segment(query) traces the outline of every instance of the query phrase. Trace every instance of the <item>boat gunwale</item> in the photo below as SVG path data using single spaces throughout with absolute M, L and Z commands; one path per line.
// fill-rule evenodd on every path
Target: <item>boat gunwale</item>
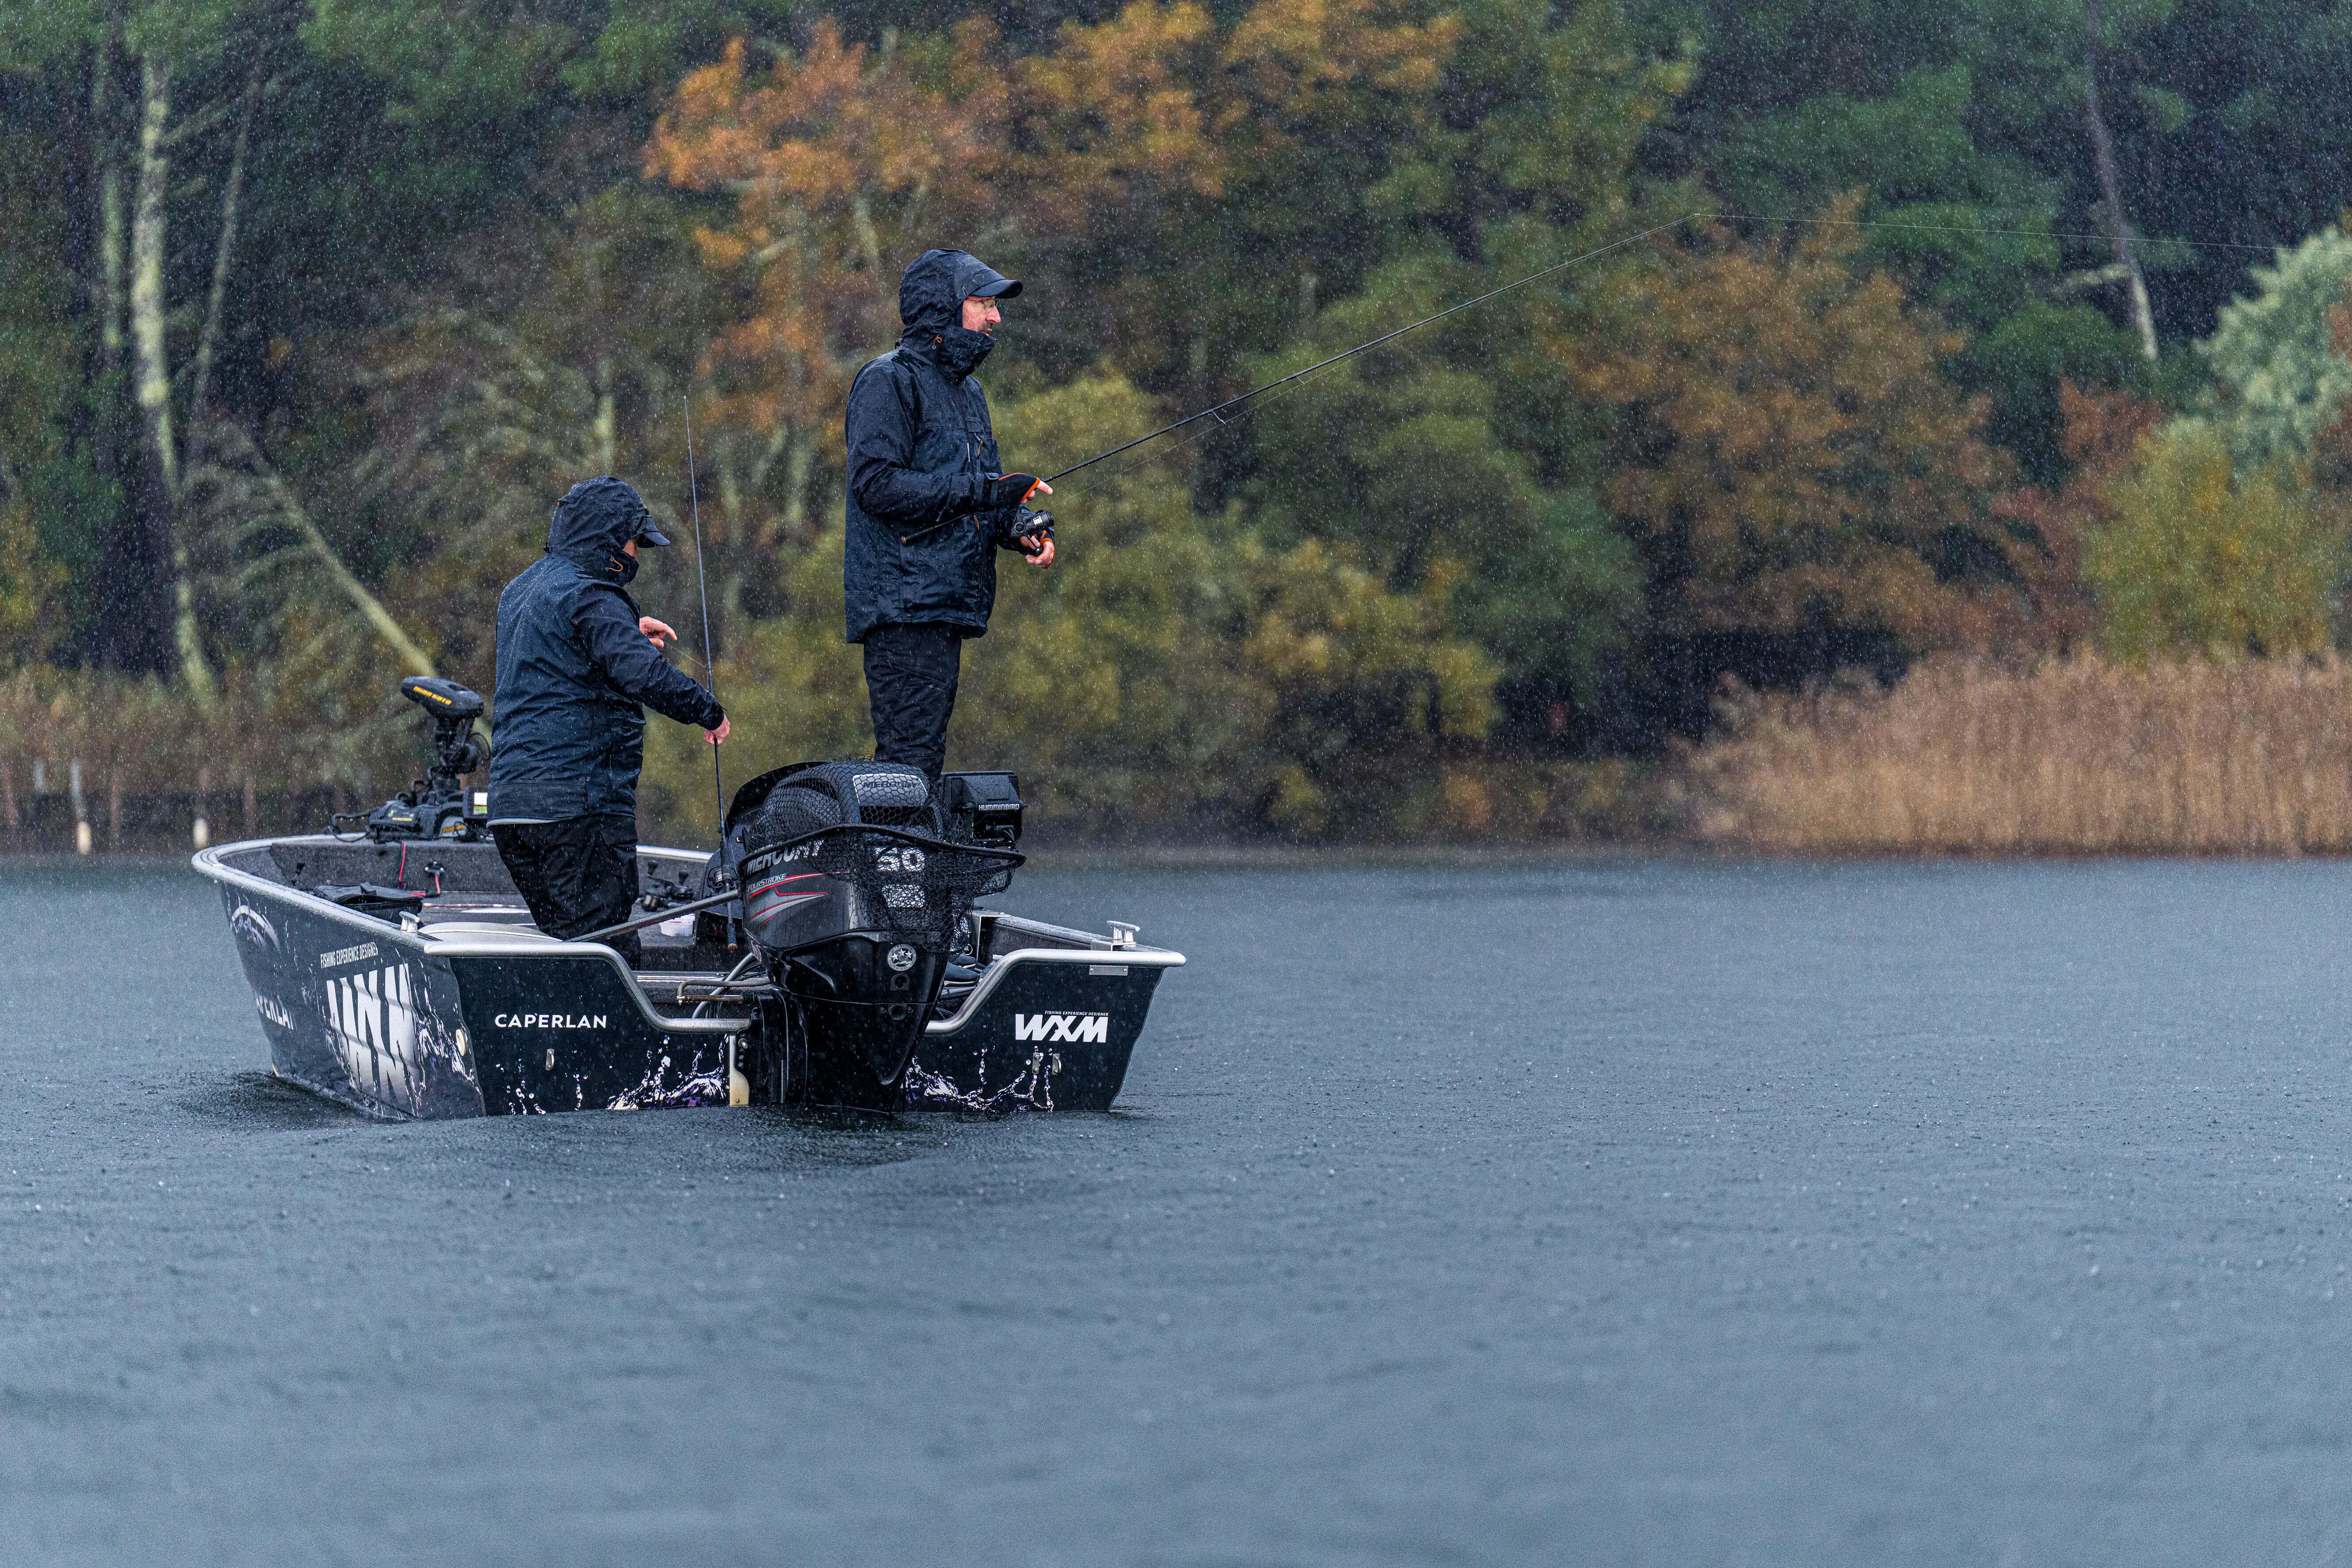
M 335 836 L 297 835 L 211 846 L 190 858 L 193 868 L 214 881 L 297 900 L 307 910 L 378 937 L 389 936 L 423 955 L 444 957 L 542 958 L 605 962 L 621 974 L 645 1019 L 658 1029 L 710 1035 L 738 1034 L 748 1026 L 747 1020 L 677 1018 L 656 1012 L 638 978 L 615 951 L 600 943 L 553 942 L 534 931 L 530 939 L 480 937 L 453 940 L 430 936 L 430 927 L 414 931 L 347 908 L 292 884 L 275 881 L 224 863 L 220 858 L 234 851 L 266 848 L 293 839 L 331 839 Z M 1187 963 L 1182 952 L 1144 946 L 1115 947 L 1106 936 L 1000 912 L 1000 920 L 1045 931 L 1065 931 L 1105 943 L 1083 949 L 1047 947 L 1018 948 L 993 957 L 971 991 L 950 1017 L 927 1022 L 927 1037 L 954 1036 L 971 1023 L 1006 975 L 1022 963 L 1076 964 L 1172 969 Z M 689 850 L 646 845 L 638 852 L 686 862 L 708 858 Z
M 288 883 L 277 882 L 221 862 L 220 857 L 232 851 L 268 847 L 285 838 L 247 840 L 205 848 L 190 858 L 194 869 L 215 882 L 295 901 L 307 913 L 325 916 L 378 940 L 389 938 L 422 957 L 457 958 L 478 957 L 544 959 L 606 963 L 620 974 L 645 1020 L 657 1030 L 711 1035 L 740 1034 L 748 1026 L 744 1020 L 677 1018 L 656 1013 L 638 980 L 617 952 L 602 944 L 541 940 L 525 942 L 490 938 L 448 941 L 431 937 L 427 927 L 415 931 L 359 912 Z
M 1150 948 L 1082 950 L 1057 948 L 1016 949 L 995 957 L 956 1012 L 945 1020 L 934 1019 L 926 1025 L 926 1036 L 953 1035 L 962 1029 L 976 1015 L 982 1004 L 1013 969 L 1022 963 L 1034 963 L 1171 969 L 1183 966 L 1187 961 L 1181 952 Z

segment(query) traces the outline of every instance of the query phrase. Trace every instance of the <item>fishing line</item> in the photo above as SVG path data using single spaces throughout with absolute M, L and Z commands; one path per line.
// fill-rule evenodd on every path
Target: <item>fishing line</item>
M 1087 458 L 1045 478 L 1047 484 L 1208 418 L 1215 421 L 1170 450 L 1178 451 L 1232 424 L 1226 414 L 1342 361 L 1553 274 L 1696 221 L 1743 222 L 2092 241 L 2112 245 L 2113 237 L 2100 232 L 1926 224 L 1888 219 L 1870 220 L 1780 216 L 1721 211 L 1693 211 L 1556 263 L 1473 298 L 1466 300 Z M 2239 242 L 2126 236 L 2126 244 L 2141 247 L 2179 246 L 2200 249 L 2274 252 L 2279 247 Z M 1145 459 L 1139 457 L 1106 476 L 1110 479 L 1130 471 Z
M 1486 302 L 1528 284 L 1709 215 L 1694 211 L 1544 268 L 1470 300 L 1464 300 L 1286 375 L 1045 477 L 1047 484 L 1206 418 L 1216 416 L 1260 396 L 1451 315 Z
M 689 488 L 697 554 L 698 580 L 704 644 L 703 662 L 709 689 L 716 703 L 716 677 L 709 609 L 703 543 L 698 517 L 698 489 L 691 430 L 690 398 L 682 398 L 689 459 Z M 719 837 L 723 840 L 725 808 L 719 747 L 714 743 L 711 748 L 714 769 L 714 790 Z
M 2068 231 L 2032 228 L 1998 228 L 1957 225 L 1935 225 L 1893 220 L 1853 220 L 1718 212 L 1698 216 L 1727 221 L 1913 230 L 1923 232 L 2085 240 L 2111 246 L 2114 237 L 2103 232 Z M 2126 235 L 2125 244 L 2141 247 L 2179 246 L 2192 248 L 2272 252 L 2282 247 L 2273 245 L 2200 239 L 2156 238 L 2136 235 Z

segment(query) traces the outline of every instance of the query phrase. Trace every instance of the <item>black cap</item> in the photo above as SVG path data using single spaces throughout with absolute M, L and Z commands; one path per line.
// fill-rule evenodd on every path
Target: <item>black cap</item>
M 966 252 L 955 265 L 954 280 L 958 298 L 1015 298 L 1021 293 L 1023 286 L 1019 280 L 1004 277 Z
M 632 539 L 642 544 L 662 546 L 672 542 L 656 526 L 649 511 L 634 488 L 610 475 L 577 482 L 567 492 L 551 513 L 548 548 L 552 551 L 580 548 L 618 551 Z

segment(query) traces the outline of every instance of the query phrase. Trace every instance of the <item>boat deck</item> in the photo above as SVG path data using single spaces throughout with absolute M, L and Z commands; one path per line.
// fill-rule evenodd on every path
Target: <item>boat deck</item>
M 299 892 L 368 883 L 422 893 L 426 901 L 414 918 L 417 936 L 453 942 L 556 942 L 540 931 L 492 843 L 455 841 L 373 842 L 310 835 L 228 847 L 215 852 L 222 864 Z M 688 914 L 641 930 L 641 960 L 632 972 L 648 1005 L 658 1010 L 690 1010 L 742 963 L 747 948 L 727 943 L 722 921 Z M 972 951 L 951 969 L 938 1003 L 941 1026 L 957 1016 L 995 960 L 1015 950 L 1033 956 L 1057 952 L 1105 952 L 1114 943 L 1100 934 L 976 910 Z M 641 890 L 679 902 L 699 897 L 707 852 L 643 846 L 638 854 Z M 387 914 L 386 924 L 405 923 Z

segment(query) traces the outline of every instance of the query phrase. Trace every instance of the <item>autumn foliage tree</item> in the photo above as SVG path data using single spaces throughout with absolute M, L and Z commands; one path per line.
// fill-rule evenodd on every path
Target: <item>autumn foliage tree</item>
M 2090 534 L 2084 564 L 2103 609 L 2100 640 L 2110 653 L 2129 659 L 2203 655 L 2223 657 L 2314 654 L 2329 645 L 2329 601 L 2345 574 L 2344 529 L 2315 503 L 2306 475 L 2276 464 L 2240 471 L 2224 434 L 2201 421 L 2181 421 L 2140 438 L 2133 465 L 2106 486 L 2102 523 Z
M 959 232 L 981 208 L 982 156 L 1003 114 L 1003 85 L 984 71 L 967 71 L 984 29 L 964 29 L 950 47 L 899 52 L 845 43 L 831 18 L 816 24 L 809 47 L 755 79 L 738 38 L 717 62 L 688 76 L 646 151 L 646 174 L 690 190 L 722 192 L 734 197 L 729 221 L 696 230 L 705 263 L 736 288 L 734 320 L 712 342 L 706 368 L 713 379 L 718 431 L 740 437 L 719 457 L 724 515 L 740 524 L 744 491 L 761 489 L 781 462 L 782 506 L 772 515 L 788 535 L 806 533 L 820 444 L 831 437 L 856 369 L 895 340 L 897 276 L 923 232 Z M 751 524 L 759 542 L 772 542 L 773 531 Z
M 1981 613 L 1969 646 L 1997 651 L 2020 650 L 2066 656 L 2086 648 L 2100 621 L 2097 596 L 2084 569 L 2085 550 L 2105 506 L 2105 489 L 2130 468 L 2139 440 L 2163 418 L 2162 405 L 2127 393 L 2093 394 L 2063 380 L 2057 389 L 2062 426 L 2059 447 L 2072 471 L 2060 487 L 2026 486 L 2000 497 L 1993 507 L 2010 531 L 2003 546 L 2014 574 L 2014 594 L 1984 595 L 1976 606 Z
M 732 211 L 699 230 L 706 262 L 741 289 L 738 320 L 713 344 L 713 367 L 732 387 L 722 408 L 745 426 L 793 445 L 837 413 L 856 364 L 896 339 L 895 279 L 906 263 L 930 243 L 989 248 L 1002 259 L 1045 258 L 1070 287 L 1034 331 L 1080 368 L 1108 349 L 1148 379 L 1196 308 L 1202 281 L 1182 231 L 1191 224 L 1219 231 L 1236 211 L 1296 225 L 1314 211 L 1353 205 L 1354 184 L 1342 181 L 1328 198 L 1302 202 L 1299 181 L 1330 183 L 1329 154 L 1349 146 L 1368 156 L 1417 116 L 1424 116 L 1458 24 L 1390 22 L 1387 0 L 1262 0 L 1225 33 L 1195 4 L 1136 0 L 1100 24 L 1064 23 L 1049 51 L 1015 55 L 986 19 L 878 48 L 846 42 L 830 18 L 815 24 L 808 47 L 754 71 L 740 41 L 682 83 L 646 152 L 646 173 L 686 189 L 731 196 Z M 1230 201 L 1234 185 L 1279 186 L 1278 199 Z
M 1556 342 L 1555 350 L 1584 393 L 1619 414 L 1605 500 L 1644 548 L 1660 627 L 1670 633 L 1736 629 L 1787 633 L 1834 626 L 1885 628 L 1922 646 L 1948 639 L 1978 587 L 1938 572 L 1957 535 L 1987 536 L 1990 496 L 2007 476 L 2007 459 L 1981 438 L 1984 405 L 1963 398 L 1938 372 L 1963 340 L 1884 275 L 1856 269 L 1851 200 L 1786 239 L 1750 244 L 1718 226 L 1609 282 L 1603 333 Z

